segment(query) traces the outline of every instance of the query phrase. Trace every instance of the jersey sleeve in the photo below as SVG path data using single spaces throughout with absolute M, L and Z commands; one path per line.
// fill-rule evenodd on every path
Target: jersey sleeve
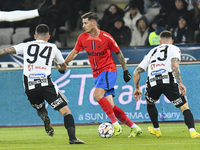
M 146 55 L 143 60 L 142 60 L 138 66 L 142 68 L 146 71 L 148 67 L 149 61 L 148 63 L 149 58 L 148 60 L 148 55 Z
M 15 21 L 19 21 L 28 19 L 37 17 L 39 16 L 38 11 L 39 10 L 36 9 L 32 10 L 25 10 L 27 11 L 21 10 L 11 11 L 7 12 L 5 11 L 0 11 L 0 22 L 5 21 L 11 22 Z
M 13 46 L 15 48 L 16 52 L 16 54 L 23 54 L 24 53 L 23 50 L 23 44 L 25 43 L 20 43 L 20 44 Z
M 56 62 L 60 65 L 64 63 L 65 60 L 64 59 L 60 50 L 57 49 L 55 57 Z
M 81 51 L 83 50 L 83 46 L 81 41 L 83 38 L 82 33 L 78 38 L 76 43 L 74 49 L 80 52 Z
M 178 58 L 180 62 L 181 60 L 181 50 L 176 46 L 171 47 L 172 49 L 171 58 Z

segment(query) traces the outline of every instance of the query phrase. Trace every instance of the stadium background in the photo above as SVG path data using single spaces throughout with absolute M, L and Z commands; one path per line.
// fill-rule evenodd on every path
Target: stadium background
M 52 69 L 52 79 L 58 84 L 60 89 L 67 97 L 69 101 L 68 105 L 74 116 L 75 122 L 76 124 L 101 122 L 109 120 L 100 107 L 95 101 L 92 96 L 93 85 L 93 80 L 91 72 L 91 68 L 89 68 L 86 53 L 83 52 L 69 65 L 68 70 L 64 76 L 58 73 L 57 69 Z M 0 116 L 0 126 L 42 125 L 43 123 L 29 103 L 25 94 L 24 91 L 22 79 L 22 57 L 14 55 L 7 55 L 0 58 L 0 107 L 1 111 Z M 199 64 L 200 57 L 199 52 L 200 47 L 191 45 L 189 46 L 178 46 L 182 49 L 182 54 L 181 58 L 183 61 L 180 67 L 184 84 L 187 88 L 187 96 L 189 100 L 189 105 L 195 120 L 200 120 L 199 109 L 199 99 L 200 95 L 199 90 L 200 77 Z M 134 85 L 132 80 L 128 83 L 123 82 L 121 67 L 118 67 L 118 76 L 116 84 L 116 96 L 114 99 L 115 103 L 126 112 L 127 116 L 136 122 L 150 122 L 150 120 L 146 110 L 146 105 L 144 96 L 141 97 L 142 101 L 136 103 L 132 97 L 132 93 L 134 89 Z M 160 101 L 156 104 L 159 112 L 159 121 L 183 121 L 183 116 L 180 111 L 170 104 L 166 98 L 162 96 Z M 122 50 L 129 66 L 128 68 L 131 73 L 135 70 L 136 64 L 140 62 L 144 56 L 149 51 L 151 47 L 124 47 Z M 128 0 L 94 0 L 92 4 L 92 9 L 97 8 L 97 15 L 101 18 L 104 10 L 109 4 L 114 2 L 118 4 L 118 6 L 123 7 L 127 4 Z M 51 108 L 47 105 L 52 124 L 63 124 L 63 118 Z M 74 46 L 77 36 L 84 30 L 79 30 L 69 33 L 67 36 L 67 47 L 71 48 Z M 143 73 L 141 81 L 141 87 L 144 94 L 145 85 L 147 73 Z M 71 49 L 62 49 L 63 56 L 66 57 Z M 0 47 L 8 47 L 8 45 L 2 46 Z M 114 56 L 114 58 L 117 63 L 117 59 Z M 154 12 L 158 12 L 157 8 Z
M 67 72 L 63 75 L 58 73 L 57 69 L 52 69 L 52 77 L 53 81 L 57 84 L 59 88 L 67 97 L 69 101 L 68 105 L 73 113 L 76 124 L 83 123 L 96 123 L 100 122 L 109 121 L 109 120 L 102 110 L 98 104 L 93 98 L 93 80 L 91 72 L 91 68 L 85 67 L 69 67 Z M 1 89 L 0 92 L 0 107 L 1 111 L 0 116 L 1 120 L 0 122 L 0 126 L 33 125 L 42 125 L 43 123 L 37 115 L 35 111 L 31 106 L 28 101 L 24 92 L 22 81 L 22 69 L 4 70 L 1 67 L 0 76 Z M 116 96 L 114 99 L 115 103 L 124 110 L 127 116 L 136 122 L 149 122 L 150 120 L 148 114 L 146 110 L 146 104 L 144 96 L 144 91 L 147 73 L 142 74 L 141 83 L 140 85 L 143 91 L 143 95 L 141 101 L 137 102 L 132 98 L 132 94 L 134 89 L 134 85 L 132 80 L 126 84 L 123 80 L 123 72 L 121 68 L 122 67 L 118 67 L 118 76 L 117 81 L 115 87 Z M 195 64 L 183 64 L 179 66 L 182 72 L 182 78 L 187 89 L 187 96 L 189 100 L 189 105 L 191 110 L 194 115 L 194 120 L 200 120 L 199 103 L 199 99 L 200 95 L 199 90 L 200 76 L 200 72 L 199 70 L 200 64 Z M 169 102 L 166 97 L 162 96 L 160 100 L 156 103 L 159 113 L 159 121 L 183 121 L 183 116 L 180 111 L 171 104 Z M 46 104 L 51 119 L 53 124 L 63 124 L 63 118 L 59 114 L 54 112 L 52 108 Z M 132 73 L 136 67 L 135 65 L 129 65 L 128 69 Z

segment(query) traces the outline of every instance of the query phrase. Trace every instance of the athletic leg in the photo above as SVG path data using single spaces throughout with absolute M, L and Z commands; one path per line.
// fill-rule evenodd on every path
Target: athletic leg
M 153 127 L 149 126 L 148 129 L 149 133 L 153 134 L 154 135 L 159 138 L 160 137 L 162 136 L 159 126 L 158 119 L 158 112 L 156 107 L 154 103 L 148 104 L 147 102 L 147 110 L 150 117 L 151 121 L 153 125 Z
M 114 125 L 115 135 L 120 135 L 122 132 L 122 128 L 119 124 L 115 115 L 112 108 L 114 105 L 113 101 L 111 102 L 108 101 L 105 97 L 109 95 L 113 95 L 114 97 L 114 87 L 116 80 L 117 74 L 118 73 L 114 72 L 103 71 L 98 77 L 94 78 L 95 87 L 94 94 L 93 94 L 95 99 L 99 104 L 103 110 L 107 115 L 110 119 L 113 125 Z
M 63 108 L 59 109 L 59 111 L 64 118 L 64 125 L 68 133 L 69 139 L 69 143 L 72 144 L 83 144 L 86 143 L 76 138 L 75 133 L 75 126 L 74 119 L 69 108 L 67 107 L 69 106 L 64 106 Z
M 160 131 L 158 119 L 158 113 L 157 109 L 155 105 L 155 103 L 159 98 L 162 93 L 162 85 L 160 86 L 156 85 L 158 86 L 153 87 L 147 86 L 147 88 L 145 90 L 145 96 L 147 103 L 147 111 L 148 113 L 150 118 L 153 125 L 153 127 L 151 126 L 148 127 L 149 134 L 150 133 L 156 136 L 157 137 L 161 137 L 162 135 Z
M 104 95 L 106 91 L 104 89 L 100 88 L 95 88 L 94 95 L 94 97 L 99 104 L 103 110 L 107 115 L 111 121 L 114 127 L 114 131 L 116 136 L 120 135 L 121 133 L 122 135 L 122 128 L 119 124 L 115 115 L 112 108 L 113 103 L 110 103 L 104 96 Z
M 183 114 L 184 116 L 184 121 L 188 128 L 191 136 L 191 138 L 200 138 L 200 134 L 196 132 L 195 128 L 193 115 L 190 110 L 188 104 L 188 102 L 186 103 L 180 107 L 179 108 Z
M 27 90 L 26 93 L 28 97 L 28 99 L 33 108 L 35 108 L 37 111 L 38 116 L 43 120 L 46 133 L 50 136 L 53 136 L 54 134 L 54 130 L 52 126 L 51 125 L 50 118 L 49 120 L 47 109 L 46 111 L 45 105 L 44 98 L 41 96 L 43 92 L 43 88 L 38 88 L 31 90 Z
M 48 113 L 45 107 L 45 105 L 42 105 L 44 106 L 40 109 L 37 109 L 37 113 L 39 117 L 43 120 L 46 133 L 50 136 L 53 136 L 54 134 L 54 130 L 52 126 L 51 125 L 50 118 L 48 117 Z
M 116 125 L 114 124 L 119 124 L 113 111 L 111 104 L 104 96 L 104 95 L 106 91 L 107 90 L 105 90 L 101 88 L 95 88 L 94 93 L 93 95 L 95 99 L 99 104 L 103 110 L 107 115 L 110 119 L 112 123 L 112 124 Z
M 131 128 L 131 132 L 129 137 L 133 136 L 133 137 L 137 136 L 142 133 L 141 128 L 139 127 L 126 116 L 125 112 L 116 105 L 114 104 L 112 95 L 108 95 L 107 97 L 106 95 L 106 100 L 107 98 L 109 102 L 110 102 L 113 109 L 113 111 L 118 120 L 122 122 L 123 123 L 124 123 Z
M 158 117 L 158 112 L 156 107 L 154 103 L 147 103 L 147 110 L 150 117 L 152 123 L 154 127 L 155 128 L 159 128 Z

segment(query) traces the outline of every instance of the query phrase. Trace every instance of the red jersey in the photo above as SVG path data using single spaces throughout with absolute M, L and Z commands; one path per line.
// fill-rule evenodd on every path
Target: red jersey
M 74 49 L 80 52 L 80 50 L 81 52 L 84 48 L 87 53 L 92 68 L 93 76 L 94 78 L 98 76 L 102 71 L 105 71 L 116 72 L 116 65 L 113 59 L 111 52 L 111 50 L 116 53 L 119 52 L 120 52 L 120 50 L 118 46 L 112 36 L 106 32 L 100 30 L 100 33 L 98 37 L 94 37 L 96 38 L 90 36 L 89 33 L 83 32 L 85 33 L 80 34 L 77 40 L 77 42 Z

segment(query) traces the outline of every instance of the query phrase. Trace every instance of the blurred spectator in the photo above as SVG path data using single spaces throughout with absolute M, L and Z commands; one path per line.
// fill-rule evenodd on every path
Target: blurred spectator
M 145 44 L 149 34 L 148 26 L 148 22 L 146 17 L 144 16 L 143 16 L 139 19 L 138 19 L 136 23 L 137 29 L 136 29 L 132 32 L 132 36 L 130 46 L 145 46 Z
M 176 9 L 174 0 L 158 0 L 160 5 L 161 5 L 159 13 L 156 17 L 160 19 L 161 18 L 165 19 L 166 21 L 167 19 L 167 18 L 170 13 L 171 12 L 175 10 Z
M 195 37 L 198 33 L 199 35 L 200 29 L 200 0 L 197 0 L 196 7 L 195 5 L 194 12 L 194 17 L 192 23 L 192 28 L 194 31 L 195 36 L 194 34 Z
M 188 24 L 188 20 L 187 20 L 188 18 L 184 16 L 181 16 L 178 22 L 179 24 L 180 25 L 176 28 L 175 29 L 173 33 L 173 37 L 175 45 L 176 44 L 180 44 L 193 43 L 194 41 L 194 31 L 186 24 Z
M 194 31 L 194 37 L 195 43 L 200 43 L 200 0 L 197 0 L 196 5 L 194 9 L 195 12 L 193 21 L 192 22 L 192 27 Z
M 129 3 L 125 6 L 124 11 L 125 12 L 129 11 L 130 4 L 131 6 L 132 4 L 132 3 L 137 5 L 138 7 L 138 9 L 142 15 L 144 12 L 144 0 L 129 0 Z
M 124 11 L 115 4 L 110 4 L 108 8 L 106 9 L 105 9 L 102 19 L 98 22 L 100 26 L 100 29 L 105 31 L 108 32 L 112 25 L 112 20 L 117 17 L 123 17 L 124 15 Z
M 137 28 L 136 26 L 136 22 L 141 16 L 142 18 L 142 15 L 138 9 L 138 7 L 136 3 L 130 3 L 129 10 L 129 11 L 125 13 L 125 15 L 123 19 L 125 23 L 125 25 L 129 27 L 131 30 L 132 33 L 133 31 L 133 30 Z
M 191 12 L 187 10 L 188 3 L 184 0 L 175 0 L 175 3 L 176 9 L 169 14 L 168 17 L 167 21 L 168 25 L 168 29 L 172 32 L 177 26 L 178 28 L 178 21 L 180 17 L 181 16 L 185 16 L 187 18 L 188 22 L 192 23 L 191 22 L 193 17 Z M 188 25 L 189 27 L 189 24 Z
M 188 4 L 187 9 L 192 12 L 194 11 L 194 6 L 195 8 L 196 2 L 198 0 L 186 0 L 186 1 Z
M 151 7 L 158 7 L 158 3 L 156 2 L 159 0 L 143 0 L 144 2 L 144 13 L 146 13 L 147 9 Z
M 153 30 L 154 32 L 157 25 L 157 21 L 162 18 L 158 17 L 155 17 L 151 23 L 149 24 L 149 28 L 148 29 L 149 33 L 153 32 Z
M 118 17 L 114 19 L 113 22 L 113 28 L 112 26 L 110 30 L 109 31 L 109 32 L 113 37 L 118 45 L 121 47 L 125 47 L 129 46 L 131 38 L 131 29 L 130 31 L 129 27 L 125 26 L 124 23 L 123 19 L 122 17 Z
M 149 35 L 148 40 L 148 44 L 152 46 L 153 45 L 160 45 L 160 41 L 159 43 L 160 39 L 160 37 L 159 36 L 162 31 L 166 30 L 166 21 L 165 20 L 161 18 L 161 20 L 160 18 L 157 22 L 157 25 L 155 29 L 155 31 L 151 32 Z
M 81 11 L 81 14 L 86 14 L 84 13 L 90 12 L 91 1 L 93 0 L 78 0 L 78 10 Z

